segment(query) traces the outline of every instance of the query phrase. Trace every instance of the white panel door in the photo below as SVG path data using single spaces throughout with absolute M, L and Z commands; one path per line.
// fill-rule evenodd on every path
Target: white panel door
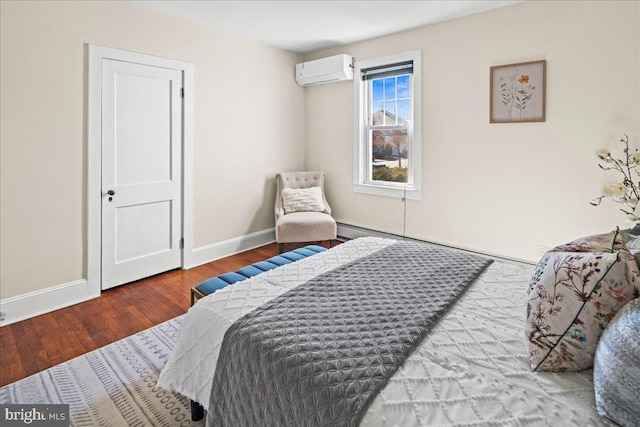
M 102 70 L 102 289 L 106 289 L 179 267 L 182 257 L 180 246 L 182 221 L 181 216 L 182 190 L 181 180 L 182 150 L 182 71 L 151 66 L 103 59 Z

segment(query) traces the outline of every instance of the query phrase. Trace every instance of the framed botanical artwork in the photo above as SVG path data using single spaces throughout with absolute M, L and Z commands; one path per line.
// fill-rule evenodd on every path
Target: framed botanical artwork
M 545 121 L 546 60 L 540 60 L 506 65 L 494 66 L 490 68 L 490 123 L 541 122 Z

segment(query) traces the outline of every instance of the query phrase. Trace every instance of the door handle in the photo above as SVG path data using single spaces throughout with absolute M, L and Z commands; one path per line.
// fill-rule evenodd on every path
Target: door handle
M 107 193 L 110 197 L 111 196 L 115 195 L 115 191 L 113 190 L 108 190 Z

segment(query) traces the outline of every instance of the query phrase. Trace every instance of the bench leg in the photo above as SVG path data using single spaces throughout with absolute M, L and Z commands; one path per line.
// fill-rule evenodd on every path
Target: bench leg
M 198 421 L 204 418 L 204 407 L 197 402 L 192 400 L 190 402 L 191 417 L 192 421 Z

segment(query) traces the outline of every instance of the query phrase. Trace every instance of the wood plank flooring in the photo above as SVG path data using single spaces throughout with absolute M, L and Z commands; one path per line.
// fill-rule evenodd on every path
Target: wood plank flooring
M 163 322 L 186 312 L 190 305 L 190 288 L 207 279 L 277 255 L 279 247 L 274 243 L 187 270 L 175 270 L 105 291 L 98 298 L 0 328 L 0 387 L 8 384 Z M 284 250 L 291 250 L 296 246 L 288 245 Z

